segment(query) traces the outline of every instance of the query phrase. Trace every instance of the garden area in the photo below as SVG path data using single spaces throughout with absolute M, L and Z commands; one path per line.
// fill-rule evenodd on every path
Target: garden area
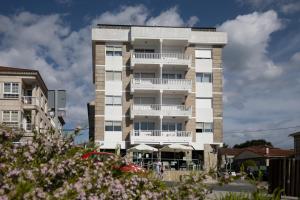
M 94 148 L 84 148 L 73 144 L 73 137 L 63 137 L 54 133 L 42 134 L 35 134 L 33 138 L 25 143 L 16 142 L 23 136 L 21 131 L 0 127 L 0 200 L 19 199 L 85 199 L 89 200 L 106 199 L 205 199 L 210 190 L 203 182 L 205 174 L 193 174 L 183 177 L 180 182 L 169 186 L 155 175 L 152 171 L 145 171 L 137 173 L 128 173 L 118 170 L 117 166 L 129 162 L 124 158 L 114 156 L 102 162 L 96 162 L 92 159 L 82 159 L 82 155 L 88 152 L 94 151 Z M 255 194 L 243 195 L 243 199 L 278 199 L 278 194 L 271 196 L 257 192 Z M 241 199 L 235 194 L 229 193 L 216 199 Z

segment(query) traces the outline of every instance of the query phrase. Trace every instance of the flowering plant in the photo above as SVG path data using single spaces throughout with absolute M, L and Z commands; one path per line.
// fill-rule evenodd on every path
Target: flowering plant
M 73 138 L 65 138 L 54 133 L 43 134 L 37 132 L 27 143 L 18 143 L 19 139 L 23 137 L 22 131 L 14 131 L 4 127 L 0 127 L 0 200 L 11 199 L 87 199 L 91 200 L 102 199 L 204 199 L 204 188 L 199 177 L 192 176 L 183 181 L 175 187 L 168 187 L 149 172 L 141 174 L 119 173 L 113 173 L 113 166 L 121 162 L 126 162 L 126 160 L 115 156 L 103 162 L 94 162 L 90 159 L 84 161 L 81 156 L 92 149 L 86 149 L 73 145 Z

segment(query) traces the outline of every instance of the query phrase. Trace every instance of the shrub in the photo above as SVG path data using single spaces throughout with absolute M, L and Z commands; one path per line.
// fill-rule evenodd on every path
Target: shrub
M 63 138 L 59 135 L 53 134 L 35 134 L 31 141 L 27 143 L 13 143 L 22 137 L 22 133 L 18 131 L 14 131 L 0 126 L 0 200 L 11 199 L 114 199 L 204 199 L 206 190 L 202 182 L 202 175 L 192 175 L 188 177 L 174 187 L 166 187 L 163 182 L 155 178 L 151 172 L 143 174 L 112 173 L 114 166 L 120 162 L 128 162 L 122 158 L 113 157 L 104 162 L 94 162 L 90 159 L 86 160 L 81 159 L 82 154 L 93 149 L 85 149 L 75 146 L 72 138 Z

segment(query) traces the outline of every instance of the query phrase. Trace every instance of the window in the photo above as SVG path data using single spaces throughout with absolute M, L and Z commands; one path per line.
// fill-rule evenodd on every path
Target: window
M 199 122 L 197 122 L 196 125 L 196 132 L 202 133 L 203 132 L 213 132 L 213 123 Z
M 145 122 L 135 122 L 134 125 L 134 130 L 144 130 L 142 131 L 151 130 L 155 130 L 155 124 L 156 123 L 147 121 Z
M 196 73 L 196 81 L 199 82 L 204 82 L 211 83 L 212 81 L 212 74 L 210 73 Z
M 155 73 L 134 73 L 134 78 L 155 78 Z
M 195 58 L 200 59 L 211 59 L 212 57 L 212 53 L 210 49 L 197 49 L 199 50 L 195 50 Z
M 163 79 L 182 79 L 182 74 L 178 73 L 171 74 L 169 73 L 163 73 L 162 76 Z
M 134 52 L 139 53 L 154 53 L 155 52 L 154 49 L 135 49 Z
M 121 96 L 106 96 L 106 97 L 105 101 L 106 105 L 117 106 L 121 105 Z
M 109 81 L 120 81 L 121 79 L 121 72 L 117 71 L 106 71 L 106 80 Z
M 105 131 L 121 131 L 121 121 L 105 121 Z
M 106 46 L 106 56 L 122 56 L 122 47 L 120 46 Z
M 163 122 L 162 125 L 162 130 L 165 131 L 182 131 L 182 123 L 168 122 Z
M 153 97 L 134 97 L 134 104 L 155 104 L 155 98 Z
M 19 83 L 7 82 L 5 83 L 4 84 L 4 98 L 18 98 L 19 96 Z
M 19 121 L 19 112 L 17 111 L 3 111 L 2 115 L 2 119 L 3 123 L 4 124 L 10 127 L 18 127 Z

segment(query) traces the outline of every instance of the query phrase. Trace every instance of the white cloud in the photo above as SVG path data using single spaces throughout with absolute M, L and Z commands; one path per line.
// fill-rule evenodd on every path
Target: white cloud
M 291 2 L 293 3 L 289 3 L 281 6 L 281 11 L 286 14 L 290 14 L 295 13 L 300 11 L 300 2 Z
M 300 88 L 294 86 L 300 83 L 297 75 L 300 69 L 292 66 L 290 62 L 286 63 L 282 62 L 275 62 L 269 55 L 268 49 L 270 48 L 272 34 L 284 28 L 283 24 L 279 18 L 276 12 L 271 10 L 262 13 L 254 12 L 250 14 L 238 16 L 234 19 L 224 22 L 218 29 L 228 32 L 229 42 L 224 51 L 224 67 L 226 80 L 225 85 L 224 117 L 225 141 L 227 143 L 233 144 L 242 142 L 246 140 L 263 138 L 272 142 L 277 146 L 287 148 L 292 146 L 292 139 L 287 136 L 295 129 L 290 129 L 274 131 L 266 131 L 254 133 L 245 133 L 242 131 L 238 133 L 232 133 L 227 130 L 246 130 L 269 129 L 299 125 L 297 120 L 300 116 L 300 107 L 298 99 L 300 98 Z M 295 54 L 290 60 L 296 62 L 299 54 Z
M 291 60 L 292 62 L 300 64 L 300 52 L 298 52 L 294 54 L 291 58 Z
M 275 11 L 269 11 L 262 13 L 255 12 L 247 15 L 237 16 L 235 19 L 224 22 L 219 28 L 219 30 L 228 32 L 229 42 L 225 50 L 225 61 L 227 67 L 237 69 L 244 76 L 245 80 L 255 80 L 259 78 L 275 78 L 282 73 L 281 67 L 276 65 L 267 55 L 267 49 L 270 39 L 272 33 L 282 28 L 282 24 Z
M 163 11 L 157 16 L 151 16 L 151 14 L 146 7 L 142 5 L 136 6 L 122 6 L 119 10 L 113 11 L 108 11 L 95 18 L 92 23 L 94 25 L 99 23 L 108 24 L 120 24 L 143 25 L 149 25 L 172 26 L 193 26 L 198 22 L 198 18 L 196 16 L 192 16 L 185 22 L 180 15 L 176 6 L 169 9 Z
M 86 103 L 93 99 L 94 93 L 92 82 L 92 76 L 91 29 L 92 25 L 99 23 L 120 24 L 145 24 L 156 23 L 159 25 L 179 25 L 192 24 L 196 23 L 197 19 L 194 15 L 186 22 L 181 18 L 176 7 L 163 11 L 157 16 L 152 16 L 148 9 L 142 5 L 136 6 L 123 6 L 115 11 L 109 11 L 105 12 L 91 20 L 91 24 L 77 31 L 71 30 L 71 28 L 64 20 L 64 16 L 59 14 L 45 15 L 39 15 L 28 12 L 21 12 L 8 16 L 0 15 L 0 65 L 12 66 L 26 68 L 31 68 L 39 70 L 49 89 L 66 89 L 68 102 L 67 109 L 67 123 L 71 126 L 75 126 L 79 124 L 86 124 L 87 118 L 87 114 Z M 66 0 L 59 0 L 60 3 L 67 3 L 72 1 Z
M 274 2 L 272 1 L 274 0 L 235 0 L 238 2 L 242 4 L 245 4 L 250 5 L 255 8 L 264 7 Z

